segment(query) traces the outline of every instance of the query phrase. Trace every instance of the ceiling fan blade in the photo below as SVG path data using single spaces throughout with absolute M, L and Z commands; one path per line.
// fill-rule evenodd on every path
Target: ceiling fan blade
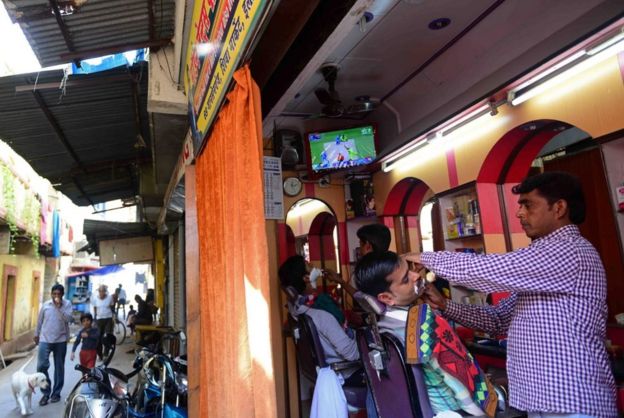
M 328 105 L 334 102 L 334 101 L 330 92 L 323 88 L 318 88 L 314 90 L 315 94 L 320 103 L 324 105 Z
M 336 118 L 340 117 L 344 114 L 345 110 L 343 106 L 338 102 L 333 102 L 328 105 L 323 107 L 322 109 L 322 113 L 327 117 L 332 118 Z
M 331 98 L 332 102 L 337 103 L 335 104 L 340 104 L 341 102 L 340 96 L 337 90 L 334 89 L 332 85 L 328 92 Z
M 316 114 L 301 112 L 282 112 L 278 115 L 281 117 L 291 117 L 308 118 L 315 115 Z
M 380 103 L 379 99 L 374 98 L 370 98 L 366 100 L 364 100 L 349 106 L 347 110 L 347 114 L 363 113 L 370 112 L 379 107 Z

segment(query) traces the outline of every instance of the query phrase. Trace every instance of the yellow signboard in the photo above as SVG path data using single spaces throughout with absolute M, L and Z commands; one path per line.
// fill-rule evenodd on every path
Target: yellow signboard
M 267 5 L 268 0 L 199 0 L 195 3 L 184 74 L 185 89 L 188 100 L 188 107 L 196 152 L 198 152 L 224 98 L 234 72 L 238 66 L 258 22 Z

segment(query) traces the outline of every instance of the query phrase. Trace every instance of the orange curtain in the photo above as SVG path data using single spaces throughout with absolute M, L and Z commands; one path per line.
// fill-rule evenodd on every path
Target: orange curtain
M 201 324 L 200 399 L 199 406 L 201 417 L 254 417 L 263 418 L 276 416 L 276 398 L 272 364 L 269 316 L 269 290 L 268 259 L 263 203 L 261 122 L 259 89 L 252 79 L 248 66 L 233 74 L 236 84 L 219 116 L 206 145 L 196 162 L 198 232 L 200 245 L 200 310 Z

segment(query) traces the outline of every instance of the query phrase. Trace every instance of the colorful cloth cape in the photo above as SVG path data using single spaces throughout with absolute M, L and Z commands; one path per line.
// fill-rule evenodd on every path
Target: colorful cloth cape
M 470 393 L 474 401 L 492 418 L 495 414 L 498 399 L 493 387 L 472 356 L 466 349 L 464 345 L 446 319 L 436 313 L 426 304 L 420 304 L 410 308 L 408 315 L 408 320 L 406 328 L 406 363 L 411 364 L 421 364 L 429 361 L 431 357 L 435 358 L 442 369 L 462 383 Z

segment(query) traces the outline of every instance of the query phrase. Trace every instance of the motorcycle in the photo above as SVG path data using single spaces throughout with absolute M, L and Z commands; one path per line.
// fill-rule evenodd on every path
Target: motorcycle
M 84 374 L 71 391 L 66 401 L 63 418 L 119 418 L 128 416 L 128 407 L 130 403 L 127 386 L 129 380 L 141 370 L 137 369 L 127 375 L 118 370 L 107 367 L 114 353 L 115 341 L 115 336 L 111 334 L 105 334 L 103 343 L 109 346 L 113 352 L 104 358 L 102 365 L 90 369 L 79 364 L 74 368 Z
M 135 418 L 188 418 L 187 404 L 188 382 L 184 372 L 185 363 L 183 359 L 173 359 L 165 354 L 155 353 L 145 349 L 139 352 L 135 361 L 134 367 L 141 370 L 135 391 L 132 397 L 133 403 L 128 410 L 128 416 Z

